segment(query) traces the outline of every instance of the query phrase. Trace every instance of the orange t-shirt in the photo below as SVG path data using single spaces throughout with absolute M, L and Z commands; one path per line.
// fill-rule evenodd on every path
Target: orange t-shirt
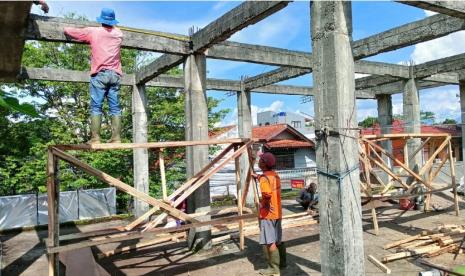
M 272 171 L 265 171 L 259 178 L 260 188 L 262 195 L 260 211 L 260 219 L 265 219 L 274 220 L 282 218 L 281 193 L 281 186 L 280 179 L 276 172 Z M 265 208 L 265 207 L 269 201 L 269 209 Z

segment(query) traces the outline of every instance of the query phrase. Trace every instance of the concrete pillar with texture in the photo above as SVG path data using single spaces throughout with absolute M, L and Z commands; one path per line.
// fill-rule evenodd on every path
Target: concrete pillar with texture
M 381 94 L 376 96 L 378 109 L 378 120 L 382 134 L 390 134 L 392 129 L 393 118 L 392 111 L 392 100 L 391 95 L 387 94 Z M 381 142 L 381 146 L 389 152 L 392 152 L 392 142 L 389 140 Z M 390 166 L 392 162 L 390 159 L 386 157 L 385 160 Z
M 184 66 L 185 96 L 185 112 L 186 122 L 185 137 L 186 141 L 208 140 L 208 113 L 206 89 L 206 56 L 201 54 L 187 56 Z M 208 145 L 196 146 L 187 147 L 186 152 L 187 177 L 190 178 L 208 164 Z M 209 182 L 206 182 L 193 193 L 188 199 L 187 207 L 189 213 L 209 212 L 210 208 L 210 191 Z M 211 236 L 210 225 L 193 229 L 189 232 L 188 243 L 189 247 L 195 249 L 207 249 L 211 247 Z M 196 218 L 201 221 L 210 220 L 210 216 L 204 216 Z
M 132 102 L 133 135 L 133 143 L 143 143 L 147 142 L 148 133 L 147 126 L 147 102 L 145 89 L 145 85 L 133 85 Z M 148 154 L 148 149 L 134 149 L 133 152 L 134 186 L 137 190 L 148 194 L 149 188 Z M 148 204 L 139 200 L 135 199 L 134 204 L 134 214 L 138 217 L 148 211 Z
M 323 275 L 364 275 L 364 254 L 359 179 L 357 134 L 355 95 L 354 64 L 351 47 L 351 3 L 342 1 L 311 1 L 311 8 L 312 45 L 313 53 L 313 81 L 315 92 L 315 108 L 316 124 L 315 128 L 318 135 L 316 146 L 316 156 L 320 197 L 320 241 L 321 271 Z
M 237 92 L 238 123 L 238 133 L 240 138 L 252 138 L 252 127 L 251 100 L 251 95 L 250 91 L 243 89 L 244 85 L 241 81 L 241 91 Z M 248 156 L 247 154 L 243 154 L 240 159 L 240 164 L 241 186 L 244 187 L 245 185 L 246 177 L 249 166 Z M 249 188 L 246 200 L 246 204 L 253 207 L 254 201 L 253 190 L 251 186 Z M 241 190 L 244 191 L 244 189 Z
M 417 83 L 413 76 L 413 68 L 412 66 L 410 72 L 412 77 L 404 82 L 403 101 L 404 128 L 406 133 L 420 133 L 421 131 L 420 113 L 419 96 Z M 419 151 L 415 156 L 411 156 L 415 151 L 421 144 L 421 139 L 417 138 L 418 139 L 409 139 L 407 143 L 407 147 L 409 158 L 408 162 L 411 169 L 417 170 L 421 167 L 422 161 L 422 151 Z

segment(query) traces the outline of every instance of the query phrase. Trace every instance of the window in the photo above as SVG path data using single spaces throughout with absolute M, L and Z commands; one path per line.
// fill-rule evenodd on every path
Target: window
M 300 128 L 302 127 L 301 122 L 302 121 L 291 121 L 291 126 L 295 128 Z

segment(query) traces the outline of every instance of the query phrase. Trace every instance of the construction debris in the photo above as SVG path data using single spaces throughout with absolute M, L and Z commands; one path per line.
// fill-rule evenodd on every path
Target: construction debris
M 424 231 L 420 234 L 413 236 L 384 245 L 384 249 L 396 248 L 397 253 L 389 254 L 383 257 L 382 261 L 385 263 L 396 260 L 414 256 L 429 257 L 434 257 L 446 253 L 462 253 L 460 245 L 465 236 L 465 225 L 457 225 L 450 224 L 446 225 L 441 225 L 432 230 Z

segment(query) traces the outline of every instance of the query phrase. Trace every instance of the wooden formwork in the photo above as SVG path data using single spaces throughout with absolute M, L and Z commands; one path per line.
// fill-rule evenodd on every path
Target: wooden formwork
M 378 233 L 378 229 L 375 206 L 377 200 L 408 198 L 413 198 L 422 195 L 426 195 L 425 211 L 429 211 L 431 203 L 431 194 L 447 190 L 452 188 L 454 195 L 454 206 L 457 217 L 459 214 L 458 197 L 457 195 L 454 159 L 452 154 L 451 137 L 449 134 L 426 134 L 399 134 L 367 135 L 361 136 L 359 140 L 359 147 L 361 174 L 360 181 L 362 196 L 362 200 L 369 205 L 372 212 L 375 233 Z M 402 140 L 405 144 L 403 151 L 403 160 L 378 144 L 386 140 L 392 142 Z M 409 167 L 409 159 L 413 158 L 416 154 L 422 154 L 425 147 L 433 149 L 425 162 L 418 168 L 413 169 Z M 450 183 L 439 183 L 435 181 L 441 170 L 449 160 L 450 170 Z M 411 153 L 408 152 L 407 143 L 408 139 L 417 139 L 421 140 L 421 144 Z M 375 167 L 388 175 L 388 180 L 383 181 L 374 168 Z M 391 192 L 393 187 L 403 189 L 404 193 L 400 194 Z M 441 159 L 438 168 L 433 168 L 434 162 L 437 159 Z M 427 192 L 417 192 L 415 187 L 423 187 Z M 401 167 L 399 170 L 394 170 L 393 166 Z
M 48 150 L 47 182 L 48 190 L 48 205 L 49 221 L 47 250 L 49 257 L 49 275 L 57 275 L 59 266 L 58 256 L 60 252 L 109 243 L 150 237 L 154 241 L 162 241 L 168 238 L 166 234 L 185 231 L 191 228 L 209 225 L 217 225 L 234 222 L 238 222 L 238 226 L 240 241 L 240 248 L 244 249 L 244 220 L 257 219 L 257 214 L 244 206 L 250 182 L 253 180 L 252 175 L 254 159 L 252 155 L 251 145 L 254 142 L 250 139 L 228 139 L 224 140 L 190 141 L 147 143 L 102 144 L 86 145 L 64 145 L 50 146 Z M 114 187 L 152 206 L 150 210 L 124 227 L 59 236 L 59 184 L 58 163 L 60 159 Z M 163 198 L 157 199 L 137 190 L 133 187 L 81 161 L 66 151 L 73 150 L 101 150 L 124 149 L 134 149 L 136 148 L 159 149 L 160 172 Z M 205 214 L 187 214 L 175 208 L 233 159 L 235 160 L 237 189 L 237 207 Z M 163 149 L 171 147 L 179 147 L 205 145 L 217 145 L 220 144 L 230 144 L 210 162 L 210 163 L 188 180 L 169 196 L 167 192 L 164 166 Z M 239 157 L 243 154 L 247 154 L 249 161 L 245 186 L 241 187 L 239 164 Z M 168 216 L 184 221 L 184 225 L 167 228 L 156 227 Z M 237 213 L 236 215 L 212 219 L 208 221 L 201 221 L 196 218 L 203 215 L 223 215 L 229 213 Z M 258 208 L 258 194 L 256 185 L 252 185 L 254 194 L 255 204 Z M 153 221 L 145 222 L 158 210 L 162 211 Z M 181 233 L 169 235 L 168 239 L 176 239 Z

